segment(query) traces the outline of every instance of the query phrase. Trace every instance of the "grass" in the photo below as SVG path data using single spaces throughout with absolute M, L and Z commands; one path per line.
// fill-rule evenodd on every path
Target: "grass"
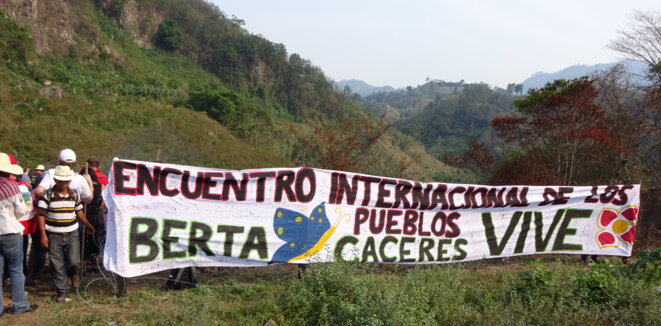
M 199 275 L 200 284 L 197 288 L 175 291 L 163 290 L 166 274 L 160 273 L 131 280 L 129 294 L 115 303 L 91 292 L 90 303 L 72 294 L 73 301 L 67 304 L 56 304 L 48 297 L 48 288 L 30 292 L 32 302 L 41 305 L 38 311 L 18 317 L 11 316 L 1 321 L 19 324 L 124 325 L 262 325 L 271 318 L 280 325 L 583 325 L 658 325 L 658 317 L 661 313 L 661 297 L 658 292 L 659 280 L 649 283 L 622 272 L 630 268 L 613 259 L 594 267 L 583 265 L 578 257 L 563 256 L 542 261 L 513 261 L 507 262 L 489 261 L 447 265 L 413 267 L 370 264 L 313 264 L 298 280 L 295 265 L 277 265 L 268 267 L 236 269 L 225 268 L 207 269 Z M 597 296 L 583 295 L 588 287 L 596 294 L 595 285 L 602 285 L 604 276 L 611 279 Z M 606 293 L 608 301 L 599 295 Z

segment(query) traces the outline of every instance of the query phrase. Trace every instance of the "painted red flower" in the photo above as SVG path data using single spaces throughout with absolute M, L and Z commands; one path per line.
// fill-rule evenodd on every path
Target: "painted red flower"
M 639 209 L 638 206 L 630 206 L 619 210 L 612 208 L 604 208 L 597 219 L 597 225 L 599 229 L 596 236 L 596 241 L 600 248 L 613 247 L 617 247 L 622 243 L 630 245 L 634 242 L 637 218 Z

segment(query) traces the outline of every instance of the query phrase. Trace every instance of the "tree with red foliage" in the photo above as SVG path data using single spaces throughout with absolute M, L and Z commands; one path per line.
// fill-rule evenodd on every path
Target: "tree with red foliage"
M 548 161 L 549 170 L 555 174 L 555 179 L 564 184 L 572 185 L 577 183 L 578 170 L 580 167 L 580 181 L 590 183 L 589 161 L 595 158 L 589 154 L 596 148 L 606 147 L 612 150 L 622 150 L 617 146 L 616 138 L 609 127 L 604 108 L 595 103 L 598 93 L 593 81 L 585 77 L 572 80 L 557 80 L 547 84 L 544 88 L 530 90 L 528 96 L 515 102 L 518 112 L 516 116 L 497 117 L 491 123 L 500 136 L 510 142 L 516 141 L 526 150 L 544 154 Z

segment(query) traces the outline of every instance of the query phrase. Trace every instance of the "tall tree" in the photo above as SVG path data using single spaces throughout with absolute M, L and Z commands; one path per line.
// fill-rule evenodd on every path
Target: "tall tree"
M 635 134 L 639 137 L 640 153 L 639 160 L 652 177 L 657 185 L 661 184 L 661 140 L 661 14 L 653 11 L 646 12 L 635 11 L 632 22 L 627 30 L 619 32 L 620 36 L 609 44 L 609 48 L 631 58 L 646 62 L 650 68 L 648 76 L 653 85 L 637 92 L 645 95 L 645 101 L 639 104 L 635 112 L 640 121 Z
M 549 162 L 559 180 L 564 184 L 575 184 L 577 180 L 577 167 L 585 168 L 582 164 L 589 159 L 588 154 L 593 146 L 603 145 L 615 148 L 614 136 L 609 129 L 603 108 L 595 103 L 598 93 L 591 80 L 584 77 L 570 81 L 564 80 L 557 80 L 540 89 L 534 89 L 528 92 L 528 96 L 515 102 L 518 114 L 513 116 L 497 117 L 491 123 L 501 137 L 509 141 L 517 141 L 527 150 L 539 149 L 553 155 L 553 163 Z

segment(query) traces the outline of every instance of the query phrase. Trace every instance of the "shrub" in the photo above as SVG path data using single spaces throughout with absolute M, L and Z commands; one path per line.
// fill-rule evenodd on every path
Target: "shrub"
M 155 42 L 158 47 L 167 51 L 174 51 L 179 49 L 183 46 L 184 42 L 184 35 L 175 21 L 171 19 L 167 19 L 159 24 L 158 30 L 155 36 Z
M 608 262 L 598 264 L 592 264 L 590 270 L 580 272 L 575 276 L 571 280 L 572 289 L 574 294 L 583 301 L 587 303 L 591 303 L 611 305 L 615 302 L 617 289 L 618 285 L 617 278 L 621 276 L 620 271 L 617 267 Z
M 554 284 L 553 277 L 553 273 L 545 267 L 538 261 L 534 261 L 526 263 L 531 268 L 518 274 L 517 278 L 510 285 L 514 291 L 524 302 L 528 303 L 540 296 L 547 296 L 552 293 L 551 289 Z
M 635 264 L 630 265 L 629 272 L 632 276 L 641 280 L 647 283 L 654 283 L 658 284 L 661 280 L 661 248 L 657 248 L 653 249 L 645 250 L 638 252 L 639 259 Z
M 213 119 L 226 124 L 234 119 L 237 112 L 237 103 L 236 105 L 237 96 L 231 92 L 225 92 L 215 89 L 206 89 L 208 90 L 191 91 L 187 105 L 197 111 L 205 112 Z

